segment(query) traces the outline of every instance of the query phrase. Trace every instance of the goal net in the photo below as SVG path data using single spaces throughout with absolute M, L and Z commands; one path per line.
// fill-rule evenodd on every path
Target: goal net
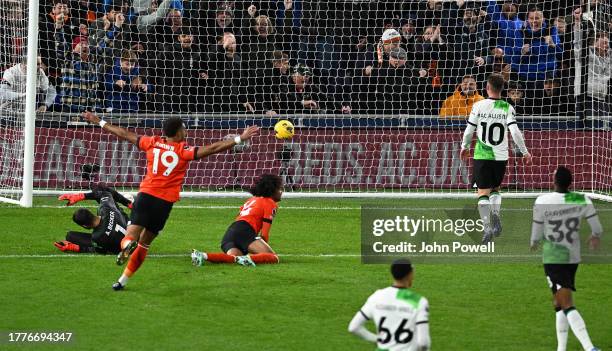
M 503 98 L 512 105 L 534 162 L 526 166 L 517 147 L 512 142 L 503 190 L 516 196 L 528 196 L 550 188 L 552 172 L 561 164 L 574 171 L 574 188 L 610 200 L 612 183 L 611 56 L 612 4 L 607 0 L 523 0 L 443 1 L 301 0 L 253 1 L 110 0 L 40 2 L 39 41 L 40 68 L 37 89 L 33 179 L 35 194 L 53 194 L 87 188 L 96 181 L 128 191 L 136 190 L 145 172 L 146 157 L 132 145 L 81 121 L 80 114 L 86 110 L 96 111 L 108 121 L 146 135 L 161 134 L 164 119 L 181 115 L 188 129 L 188 143 L 200 146 L 238 134 L 243 127 L 257 123 L 263 131 L 248 144 L 191 164 L 182 190 L 189 196 L 242 194 L 262 173 L 281 174 L 285 180 L 287 193 L 297 196 L 473 196 L 472 162 L 459 159 L 462 134 L 473 103 L 487 97 L 486 80 L 491 73 L 501 74 L 506 82 Z M 0 0 L 2 89 L 0 109 L 0 196 L 18 199 L 23 175 L 23 86 L 14 83 L 23 78 L 22 63 L 25 56 L 27 0 Z M 297 133 L 292 140 L 276 140 L 272 127 L 281 119 L 293 121 Z M 495 138 L 508 131 L 496 130 Z

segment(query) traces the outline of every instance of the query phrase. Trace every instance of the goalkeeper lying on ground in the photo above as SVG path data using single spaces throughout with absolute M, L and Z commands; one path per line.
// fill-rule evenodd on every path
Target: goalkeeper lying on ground
M 66 240 L 53 243 L 57 248 L 64 252 L 89 253 L 99 253 L 103 254 L 110 253 L 116 254 L 120 251 L 120 243 L 126 233 L 126 229 L 129 217 L 122 209 L 117 206 L 117 202 L 131 209 L 132 202 L 111 188 L 98 185 L 92 188 L 90 193 L 63 194 L 58 199 L 68 201 L 67 206 L 71 206 L 80 201 L 85 200 L 96 200 L 99 204 L 96 216 L 86 208 L 79 208 L 73 214 L 73 221 L 77 224 L 86 229 L 93 229 L 92 234 L 72 231 L 67 231 Z
M 240 209 L 240 212 L 235 221 L 227 230 L 221 242 L 222 253 L 210 253 L 200 252 L 194 249 L 191 255 L 193 264 L 197 266 L 203 265 L 204 261 L 219 263 L 234 263 L 246 266 L 254 266 L 258 263 L 279 263 L 278 257 L 269 244 L 269 233 L 277 207 L 277 202 L 281 201 L 283 185 L 282 179 L 278 176 L 266 174 L 260 177 L 256 184 L 250 191 L 253 197 L 249 198 Z

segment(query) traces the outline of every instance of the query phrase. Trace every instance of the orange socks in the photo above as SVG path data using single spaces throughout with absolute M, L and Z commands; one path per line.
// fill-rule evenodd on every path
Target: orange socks
M 254 254 L 250 255 L 250 259 L 257 264 L 275 264 L 279 263 L 279 259 L 277 255 L 276 254 L 268 253 L 261 253 L 259 254 Z
M 207 254 L 207 258 L 206 260 L 213 263 L 234 263 L 235 261 L 235 256 L 230 255 L 223 253 L 205 253 Z
M 144 261 L 147 255 L 149 247 L 139 243 L 137 247 L 131 255 L 124 273 L 128 277 L 130 277 L 137 271 Z
M 257 264 L 275 264 L 279 263 L 279 259 L 276 254 L 268 253 L 262 253 L 260 254 L 254 254 L 248 256 Z M 207 257 L 206 261 L 213 263 L 235 263 L 235 256 L 230 255 L 223 253 L 206 253 Z

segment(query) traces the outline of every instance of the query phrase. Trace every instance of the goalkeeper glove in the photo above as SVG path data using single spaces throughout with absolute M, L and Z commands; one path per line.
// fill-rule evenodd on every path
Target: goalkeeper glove
M 78 193 L 74 194 L 64 194 L 59 197 L 58 200 L 68 200 L 67 206 L 70 206 L 85 199 L 85 194 L 83 193 Z
M 65 240 L 65 241 L 58 242 L 54 242 L 54 246 L 57 247 L 60 251 L 65 252 L 76 252 L 76 253 L 80 252 L 80 246 L 78 245 Z

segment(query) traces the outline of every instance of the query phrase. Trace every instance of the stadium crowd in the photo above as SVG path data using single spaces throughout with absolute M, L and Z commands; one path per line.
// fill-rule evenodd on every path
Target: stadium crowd
M 38 111 L 80 112 L 86 109 L 110 112 L 200 113 L 254 113 L 271 115 L 301 113 L 360 113 L 438 115 L 442 117 L 467 116 L 474 102 L 483 98 L 486 76 L 493 72 L 502 73 L 508 83 L 506 94 L 520 115 L 574 115 L 586 110 L 588 114 L 610 115 L 612 52 L 609 47 L 612 24 L 612 5 L 609 0 L 590 0 L 597 28 L 589 27 L 582 16 L 584 5 L 578 0 L 545 1 L 527 0 L 446 1 L 438 0 L 408 1 L 334 0 L 218 1 L 188 0 L 55 0 L 40 7 L 39 38 Z M 0 92 L 0 105 L 25 99 L 25 52 L 23 34 L 5 31 L 0 48 L 0 68 L 4 71 Z M 2 28 L 25 28 L 23 8 L 4 9 L 0 18 Z M 583 82 L 581 58 L 585 42 L 588 46 L 587 83 Z M 577 106 L 578 98 L 586 87 L 586 106 Z

